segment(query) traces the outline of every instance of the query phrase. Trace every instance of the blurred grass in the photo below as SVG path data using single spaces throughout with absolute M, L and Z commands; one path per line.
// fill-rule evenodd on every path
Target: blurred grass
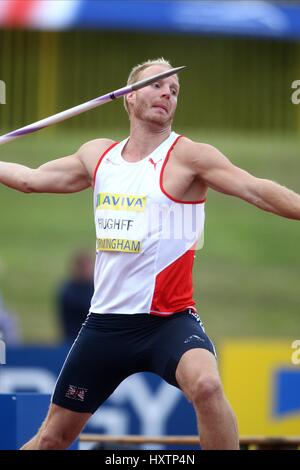
M 299 223 L 264 212 L 237 199 L 210 191 L 206 208 L 205 248 L 197 253 L 195 265 L 195 295 L 199 311 L 209 334 L 216 342 L 227 336 L 299 336 L 300 326 L 300 251 L 298 246 L 300 231 Z M 8 307 L 19 315 L 24 337 L 27 342 L 53 342 L 59 339 L 59 330 L 56 317 L 54 295 L 57 286 L 66 274 L 70 255 L 78 247 L 94 248 L 94 228 L 91 190 L 73 195 L 25 195 L 0 186 L 1 229 L 0 234 L 0 289 Z M 224 133 L 195 129 L 175 129 L 199 141 L 208 142 L 220 148 L 233 162 L 259 177 L 269 178 L 300 193 L 299 179 L 300 167 L 299 138 L 293 136 L 265 135 Z M 21 139 L 0 148 L 0 160 L 19 162 L 31 166 L 37 166 L 45 161 L 72 153 L 85 141 L 102 135 L 119 139 L 127 135 L 121 130 L 113 130 L 103 133 L 90 132 L 86 133 L 59 131 L 55 129 L 49 129 L 39 134 Z

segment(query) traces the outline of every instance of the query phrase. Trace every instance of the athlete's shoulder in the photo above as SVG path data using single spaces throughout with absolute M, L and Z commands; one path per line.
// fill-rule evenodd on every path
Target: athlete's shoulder
M 78 151 L 79 156 L 83 159 L 97 156 L 100 157 L 102 153 L 106 151 L 109 147 L 115 143 L 115 141 L 111 139 L 105 138 L 100 138 L 98 139 L 94 139 L 82 144 Z
M 222 163 L 226 157 L 222 153 L 222 152 L 212 145 L 207 143 L 196 142 L 188 138 L 182 137 L 178 142 L 178 149 L 175 145 L 176 151 L 176 156 L 181 165 L 191 168 L 194 173 L 198 175 L 208 170 L 216 167 Z
M 216 150 L 213 146 L 207 143 L 197 142 L 183 135 L 178 139 L 178 140 L 174 148 L 174 152 L 177 158 L 183 161 L 188 162 L 195 159 L 203 158 L 211 152 Z
M 92 181 L 93 177 L 94 171 L 98 162 L 100 158 L 107 149 L 115 143 L 112 139 L 100 138 L 101 139 L 96 139 L 89 141 L 85 143 L 79 148 L 77 152 L 77 156 L 85 168 L 89 175 Z

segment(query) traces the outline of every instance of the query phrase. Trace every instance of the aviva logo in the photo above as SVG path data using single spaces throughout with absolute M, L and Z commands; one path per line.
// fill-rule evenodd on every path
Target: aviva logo
M 144 212 L 146 205 L 146 196 L 135 196 L 123 194 L 103 193 L 98 193 L 96 205 L 97 209 L 104 210 L 118 210 L 138 212 Z

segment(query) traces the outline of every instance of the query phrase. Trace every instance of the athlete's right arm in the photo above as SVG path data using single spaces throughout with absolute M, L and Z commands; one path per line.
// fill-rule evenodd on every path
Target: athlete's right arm
M 74 193 L 85 189 L 92 185 L 92 170 L 101 154 L 107 147 L 108 139 L 96 139 L 98 140 L 88 142 L 80 147 L 77 152 L 72 155 L 48 162 L 36 169 L 32 169 L 20 164 L 0 161 L 0 183 L 19 191 L 26 193 L 30 193 L 34 192 L 39 193 Z

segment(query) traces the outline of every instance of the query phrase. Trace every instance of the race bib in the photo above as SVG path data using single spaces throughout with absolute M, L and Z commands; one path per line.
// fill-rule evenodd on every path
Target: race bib
M 130 253 L 140 253 L 142 249 L 142 242 L 144 231 L 146 203 L 146 196 L 142 196 L 113 193 L 98 193 L 96 204 L 96 217 L 97 251 L 110 251 Z

